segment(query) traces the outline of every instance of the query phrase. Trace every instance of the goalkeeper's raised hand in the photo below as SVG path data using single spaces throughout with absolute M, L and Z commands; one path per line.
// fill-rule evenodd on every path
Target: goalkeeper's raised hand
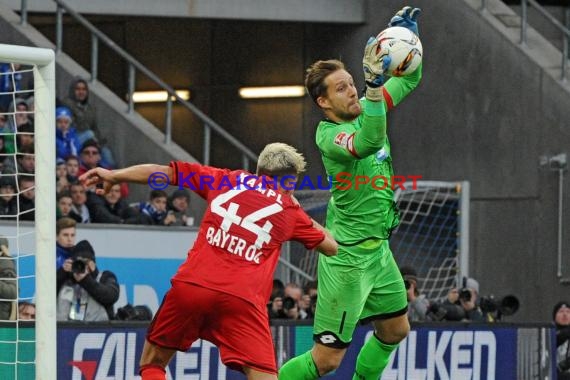
M 382 100 L 382 91 L 381 87 L 384 82 L 384 73 L 390 64 L 391 60 L 386 50 L 382 50 L 376 37 L 370 37 L 365 47 L 363 59 L 363 68 L 366 85 L 366 98 L 372 101 L 378 101 Z
M 413 8 L 409 6 L 405 6 L 405 7 L 398 11 L 394 17 L 393 16 L 388 25 L 390 27 L 398 26 L 407 28 L 417 35 L 419 36 L 417 21 L 417 17 L 421 14 L 421 8 Z

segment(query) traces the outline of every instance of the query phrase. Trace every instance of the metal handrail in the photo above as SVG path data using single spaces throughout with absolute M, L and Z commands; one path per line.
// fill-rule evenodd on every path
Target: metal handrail
M 98 72 L 98 42 L 101 41 L 122 58 L 127 61 L 129 65 L 128 86 L 128 103 L 127 112 L 132 113 L 134 109 L 133 98 L 136 70 L 141 72 L 169 94 L 166 107 L 165 143 L 170 144 L 172 137 L 172 103 L 173 99 L 185 107 L 200 119 L 204 124 L 204 139 L 203 164 L 208 165 L 210 160 L 210 141 L 211 129 L 235 147 L 242 153 L 242 167 L 247 170 L 249 166 L 249 160 L 257 162 L 257 156 L 247 147 L 201 111 L 193 104 L 181 98 L 170 85 L 166 83 L 135 58 L 123 49 L 86 19 L 61 0 L 53 0 L 57 3 L 56 20 L 56 53 L 62 52 L 63 43 L 63 10 L 91 32 L 92 41 L 91 64 L 91 81 L 96 81 Z M 22 0 L 22 7 L 24 7 L 25 0 Z
M 561 81 L 566 81 L 568 62 L 570 59 L 569 47 L 570 35 L 570 13 L 567 9 L 565 17 L 566 26 L 559 21 L 535 0 L 521 0 L 521 18 L 520 45 L 527 46 L 527 27 L 528 13 L 527 11 L 529 3 L 532 6 L 553 25 L 562 32 L 563 37 L 562 42 L 562 54 L 561 77 Z M 481 0 L 481 11 L 485 11 L 487 6 L 486 4 L 486 0 Z

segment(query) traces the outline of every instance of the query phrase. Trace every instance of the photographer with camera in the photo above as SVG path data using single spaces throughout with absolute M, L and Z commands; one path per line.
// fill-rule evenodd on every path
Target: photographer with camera
M 290 282 L 285 286 L 284 291 L 283 306 L 283 310 L 288 319 L 305 319 L 307 315 L 305 311 L 301 312 L 300 304 L 303 294 L 303 290 L 298 284 L 294 282 Z
M 557 372 L 559 380 L 570 380 L 570 303 L 565 301 L 561 301 L 554 306 L 553 313 L 553 318 L 556 328 L 557 361 Z
M 459 303 L 463 309 L 465 313 L 465 319 L 469 321 L 476 322 L 484 322 L 485 319 L 481 310 L 478 304 L 479 288 L 479 284 L 474 278 L 469 278 L 463 277 L 463 288 L 459 292 L 458 297 Z
M 447 298 L 444 302 L 431 304 L 427 312 L 427 319 L 434 321 L 459 321 L 482 322 L 486 321 L 478 304 L 479 285 L 477 281 L 472 278 L 463 277 L 462 288 L 455 287 L 451 288 L 448 293 Z
M 58 271 L 57 292 L 57 321 L 64 321 L 72 320 L 77 321 L 107 321 L 114 318 L 113 306 L 119 297 L 119 286 L 115 274 L 109 271 L 99 271 L 96 266 L 95 253 L 90 243 L 83 239 L 72 249 L 70 258 L 66 260 Z
M 407 266 L 400 267 L 400 272 L 404 281 L 405 287 L 407 291 L 408 309 L 408 319 L 410 322 L 415 321 L 425 321 L 427 312 L 430 305 L 429 301 L 424 294 L 420 294 L 418 287 L 418 279 L 416 270 Z

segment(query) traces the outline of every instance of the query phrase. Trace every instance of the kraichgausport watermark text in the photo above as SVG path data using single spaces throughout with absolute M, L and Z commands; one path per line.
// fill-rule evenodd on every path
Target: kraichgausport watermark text
M 348 172 L 340 172 L 333 176 L 318 176 L 316 181 L 307 176 L 300 179 L 292 175 L 287 175 L 276 177 L 272 177 L 241 173 L 234 178 L 223 176 L 218 181 L 214 175 L 203 175 L 193 172 L 191 173 L 178 173 L 177 184 L 179 189 L 188 188 L 192 190 L 213 190 L 234 189 L 260 190 L 281 188 L 285 190 L 329 190 L 333 188 L 344 191 L 353 189 L 358 191 L 368 185 L 375 190 L 395 189 L 408 190 L 416 190 L 418 181 L 422 179 L 422 175 L 396 175 L 387 177 L 382 175 L 371 176 L 361 175 L 354 175 Z M 155 190 L 165 190 L 170 184 L 170 180 L 167 174 L 163 172 L 154 172 L 148 178 L 148 186 Z

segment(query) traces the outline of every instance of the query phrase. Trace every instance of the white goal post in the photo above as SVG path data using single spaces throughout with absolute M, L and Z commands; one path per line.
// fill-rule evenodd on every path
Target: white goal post
M 0 62 L 15 63 L 33 66 L 34 85 L 35 165 L 35 244 L 36 290 L 35 353 L 35 380 L 52 380 L 57 378 L 56 283 L 55 227 L 56 213 L 55 201 L 56 197 L 55 184 L 55 52 L 50 49 L 0 44 Z

